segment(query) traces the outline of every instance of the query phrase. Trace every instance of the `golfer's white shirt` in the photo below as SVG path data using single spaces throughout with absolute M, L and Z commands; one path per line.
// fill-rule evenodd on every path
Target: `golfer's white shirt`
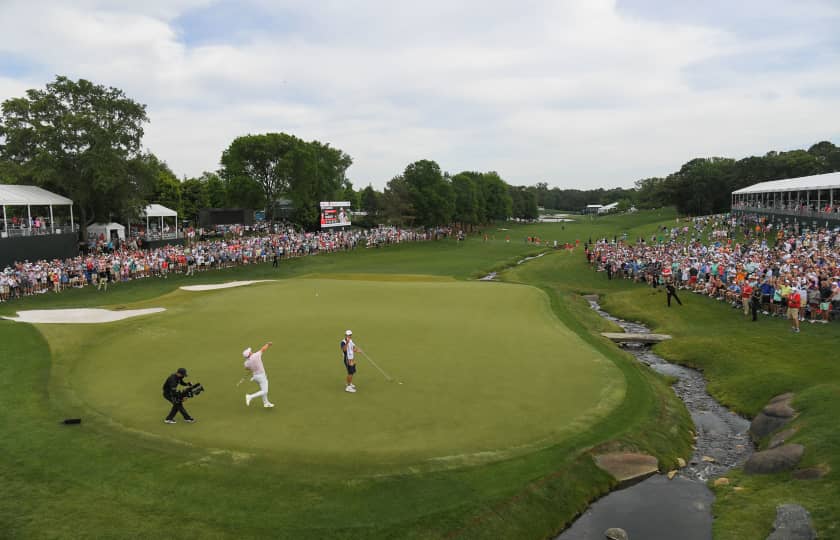
M 352 340 L 353 339 L 347 339 L 346 342 L 346 349 L 347 359 L 349 360 L 353 360 L 354 358 L 354 348 L 355 346 Z
M 262 352 L 258 351 L 251 354 L 248 359 L 244 363 L 244 367 L 250 370 L 254 376 L 261 374 L 264 374 L 265 371 L 261 357 L 261 353 Z

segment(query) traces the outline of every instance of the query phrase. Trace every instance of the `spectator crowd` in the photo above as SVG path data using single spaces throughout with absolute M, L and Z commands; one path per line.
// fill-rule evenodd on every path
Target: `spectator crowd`
M 730 303 L 735 308 L 743 308 L 745 315 L 760 313 L 765 316 L 791 317 L 793 332 L 799 332 L 799 322 L 824 323 L 840 318 L 840 228 L 832 229 L 800 230 L 799 225 L 775 226 L 757 215 L 733 216 L 727 214 L 682 220 L 672 227 L 663 227 L 648 238 L 604 238 L 585 244 L 586 258 L 596 270 L 605 272 L 608 279 L 629 279 L 656 287 L 665 286 L 670 283 L 678 289 L 686 290 Z
M 290 228 L 275 229 L 234 226 L 223 231 L 221 236 L 189 242 L 185 245 L 169 245 L 152 249 L 139 248 L 136 243 L 130 242 L 116 248 L 109 242 L 93 242 L 87 254 L 64 260 L 45 260 L 17 262 L 0 272 L 0 302 L 48 292 L 59 293 L 64 289 L 91 286 L 107 290 L 109 284 L 150 277 L 166 278 L 171 273 L 190 275 L 200 272 L 251 264 L 271 262 L 275 265 L 284 259 L 365 248 L 376 248 L 393 244 L 431 240 L 449 237 L 453 232 L 447 228 L 412 230 L 393 227 L 381 227 L 368 230 L 300 232 Z

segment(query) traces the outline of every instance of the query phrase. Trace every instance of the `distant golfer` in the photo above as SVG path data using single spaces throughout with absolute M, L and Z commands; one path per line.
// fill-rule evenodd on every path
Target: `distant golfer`
M 245 369 L 250 371 L 252 375 L 250 380 L 258 383 L 261 391 L 251 394 L 246 394 L 245 398 L 247 407 L 252 400 L 258 397 L 262 397 L 264 408 L 271 408 L 275 406 L 268 401 L 268 389 L 269 385 L 262 360 L 262 355 L 273 343 L 268 341 L 258 352 L 253 352 L 250 347 L 243 351 L 243 357 L 246 359 L 244 363 Z
M 356 346 L 352 339 L 352 331 L 348 329 L 345 333 L 345 337 L 341 342 L 341 349 L 343 353 L 343 359 L 347 374 L 345 392 L 356 393 L 356 388 L 352 381 L 353 376 L 356 372 L 355 352 L 361 352 Z
M 666 283 L 667 299 L 667 306 L 671 308 L 671 298 L 673 297 L 680 306 L 682 306 L 682 303 L 679 298 L 677 294 L 676 289 L 670 280 Z

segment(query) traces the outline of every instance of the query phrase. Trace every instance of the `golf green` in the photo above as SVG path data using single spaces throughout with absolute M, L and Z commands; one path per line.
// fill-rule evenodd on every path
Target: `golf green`
M 178 291 L 132 307 L 165 307 L 164 313 L 102 325 L 38 325 L 49 342 L 54 359 L 51 391 L 63 393 L 66 402 L 93 421 L 129 430 L 141 437 L 169 438 L 194 445 L 272 459 L 280 463 L 323 471 L 352 466 L 355 473 L 388 474 L 469 466 L 503 459 L 552 445 L 610 413 L 624 398 L 625 380 L 618 368 L 555 319 L 545 293 L 533 287 L 498 283 L 458 282 L 435 278 L 357 276 L 362 279 L 291 279 L 230 289 L 201 292 Z M 190 381 L 203 383 L 207 392 L 185 403 L 198 423 L 167 425 L 161 422 L 169 407 L 161 396 L 162 381 L 178 367 L 187 367 Z M 264 409 L 258 399 L 246 408 L 244 393 L 257 391 L 254 382 L 237 383 L 244 374 L 241 351 L 247 347 L 257 348 L 270 339 L 275 344 L 263 355 L 275 409 Z M 339 342 L 349 327 L 359 347 L 396 381 L 389 382 L 360 354 L 356 394 L 346 394 Z

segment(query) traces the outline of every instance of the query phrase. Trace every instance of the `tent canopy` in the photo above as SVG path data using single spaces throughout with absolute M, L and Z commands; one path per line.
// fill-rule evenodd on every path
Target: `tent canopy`
M 72 205 L 72 200 L 36 186 L 20 185 L 12 185 L 0 184 L 0 205 L 5 206 L 29 206 Z
M 145 218 L 146 217 L 177 217 L 177 212 L 159 204 L 150 204 L 141 212 L 140 216 Z
M 798 191 L 824 190 L 827 189 L 840 189 L 840 172 L 808 176 L 804 177 L 764 182 L 756 184 L 734 191 L 733 195 Z
M 112 222 L 110 223 L 95 223 L 88 226 L 87 231 L 89 236 L 103 234 L 106 238 L 110 238 L 110 232 L 116 230 L 118 236 L 121 240 L 125 240 L 125 227 L 118 223 Z

